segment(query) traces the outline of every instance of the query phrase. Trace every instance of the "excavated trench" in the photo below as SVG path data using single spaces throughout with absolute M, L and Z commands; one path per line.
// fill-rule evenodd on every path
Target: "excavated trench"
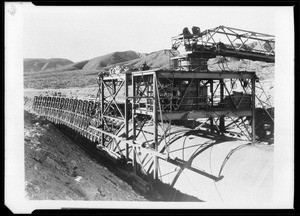
M 185 194 L 167 184 L 158 181 L 154 183 L 152 178 L 147 180 L 147 176 L 139 175 L 141 176 L 134 175 L 131 170 L 132 170 L 132 166 L 130 164 L 126 164 L 125 161 L 116 161 L 108 155 L 100 150 L 96 148 L 97 143 L 93 142 L 86 138 L 80 135 L 76 132 L 69 128 L 64 125 L 55 125 L 63 134 L 72 140 L 75 144 L 79 146 L 83 149 L 94 159 L 99 163 L 106 167 L 117 176 L 121 179 L 127 183 L 132 186 L 135 191 L 143 196 L 147 199 L 151 201 L 203 201 L 196 197 Z
M 120 196 L 119 192 L 126 188 L 125 192 L 130 194 L 116 199 L 111 198 L 111 200 L 154 201 L 201 201 L 200 199 L 183 193 L 161 182 L 156 183 L 155 185 L 144 176 L 131 175 L 131 166 L 125 163 L 113 161 L 109 156 L 96 148 L 96 143 L 94 143 L 64 125 L 55 125 L 46 119 L 35 114 L 32 108 L 32 97 L 24 97 L 25 136 L 25 155 L 26 160 L 25 164 L 26 188 L 29 199 L 73 199 L 75 200 L 83 198 L 85 200 L 106 200 L 109 196 L 105 196 L 103 191 L 107 190 L 112 197 L 116 197 Z M 87 187 L 88 181 L 90 186 L 94 183 L 89 179 L 97 177 L 97 175 L 85 176 L 85 173 L 90 173 L 97 172 L 102 173 L 99 177 L 99 182 L 104 181 L 110 183 L 100 187 L 103 189 L 92 186 Z M 74 169 L 73 165 L 61 166 L 61 160 L 63 165 L 81 162 L 80 166 L 83 166 L 86 171 L 81 173 Z M 58 188 L 67 186 L 72 188 L 71 192 L 66 189 L 59 189 L 67 192 L 65 197 L 56 194 L 61 193 Z M 94 162 L 88 166 L 82 158 Z M 88 196 L 86 190 L 93 190 L 95 191 L 90 193 L 95 196 Z M 80 182 L 76 182 L 76 179 L 83 177 L 84 183 Z M 103 168 L 110 173 L 102 172 Z M 136 199 L 131 196 L 142 197 Z M 67 157 L 61 155 L 71 155 Z M 44 175 L 44 179 L 39 178 Z M 91 167 L 90 171 L 86 169 Z M 40 153 L 46 152 L 45 155 Z M 74 190 L 75 194 L 71 195 Z M 27 136 L 30 132 L 31 136 Z M 56 173 L 58 169 L 60 173 Z M 44 156 L 47 159 L 43 160 Z M 132 188 L 132 191 L 127 188 Z M 77 145 L 80 149 L 76 148 Z M 119 181 L 124 183 L 118 183 Z
M 265 200 L 272 198 L 273 172 L 273 145 L 254 144 L 238 141 L 224 141 L 217 145 L 208 146 L 207 150 L 199 151 L 201 156 L 195 156 L 193 163 L 200 166 L 198 169 L 219 177 L 221 172 L 223 177 L 221 181 L 214 182 L 210 179 L 198 174 L 193 173 L 188 170 L 184 170 L 173 188 L 159 181 L 158 184 L 153 184 L 153 181 L 143 177 L 130 174 L 131 167 L 121 161 L 114 161 L 104 153 L 96 150 L 96 144 L 81 136 L 71 129 L 63 125 L 56 125 L 56 128 L 69 138 L 88 153 L 90 157 L 95 159 L 98 163 L 102 164 L 110 170 L 119 178 L 131 185 L 134 190 L 149 200 L 154 201 L 201 201 L 200 199 L 207 201 L 225 201 L 234 200 L 239 201 L 245 199 Z M 195 135 L 191 134 L 187 134 L 180 138 L 171 146 L 174 156 L 178 158 L 185 157 L 195 153 L 193 148 L 198 148 L 200 142 L 206 143 L 207 139 L 198 137 L 195 140 Z M 183 148 L 181 144 L 187 142 L 192 148 L 185 148 L 184 155 L 182 151 L 176 150 Z M 169 165 L 160 166 L 166 172 L 170 169 Z M 32 98 L 27 98 L 25 104 L 32 102 Z

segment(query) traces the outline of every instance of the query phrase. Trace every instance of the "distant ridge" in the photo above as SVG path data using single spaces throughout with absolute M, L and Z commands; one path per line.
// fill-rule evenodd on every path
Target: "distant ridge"
M 107 66 L 114 65 L 119 63 L 128 61 L 136 59 L 138 59 L 143 55 L 139 53 L 134 51 L 124 51 L 122 52 L 115 52 L 101 56 L 91 59 L 82 69 L 86 71 L 87 70 L 96 70 L 107 67 Z
M 81 70 L 85 71 L 98 70 L 105 68 L 108 68 L 113 65 L 138 59 L 142 58 L 147 56 L 149 54 L 144 54 L 129 50 L 130 51 L 115 52 L 111 53 L 88 60 L 80 61 L 75 63 L 67 59 L 55 58 L 50 59 L 36 58 L 24 58 L 24 72 L 30 72 L 51 71 L 64 71 Z
M 108 71 L 111 67 L 122 66 L 129 68 L 127 69 L 135 70 L 141 67 L 145 62 L 152 69 L 158 68 L 163 69 L 169 69 L 170 65 L 169 58 L 177 53 L 173 50 L 166 49 L 148 53 L 140 53 L 132 51 L 119 52 L 115 52 L 88 60 L 76 62 L 72 62 L 68 60 L 60 61 L 56 60 L 57 64 L 50 63 L 46 64 L 50 60 L 44 59 L 24 59 L 24 70 L 35 71 L 30 73 L 24 72 L 24 84 L 25 88 L 35 88 L 39 89 L 46 88 L 63 88 L 95 86 L 97 85 L 97 74 L 101 71 Z M 275 63 L 270 63 L 232 58 L 216 56 L 218 57 L 211 59 L 207 62 L 208 66 L 208 70 L 213 71 L 218 70 L 241 71 L 255 71 L 260 80 L 274 80 Z M 270 82 L 269 90 L 274 87 L 273 82 Z M 69 64 L 57 67 L 57 65 L 62 65 L 62 61 Z M 53 63 L 55 59 L 51 59 Z
M 48 71 L 59 68 L 63 66 L 71 64 L 73 62 L 67 59 L 57 58 L 46 59 L 38 58 L 26 58 L 23 60 L 24 72 Z
M 142 66 L 145 62 L 150 68 L 154 68 L 169 69 L 170 65 L 169 59 L 173 55 L 170 50 L 166 49 L 148 53 L 141 53 L 130 50 L 128 51 L 119 51 L 96 57 L 89 60 L 85 60 L 77 62 L 73 62 L 67 59 L 57 58 L 48 59 L 38 58 L 34 59 L 26 58 L 24 60 L 24 72 L 28 72 L 32 71 L 36 72 L 45 71 L 73 71 L 78 70 L 84 73 L 88 73 L 92 71 L 108 70 L 113 67 L 118 66 L 122 66 L 127 67 L 130 69 L 136 69 Z M 257 64 L 253 63 L 249 65 L 238 59 L 234 58 L 222 57 L 216 57 L 218 58 L 210 59 L 208 62 L 209 69 L 220 69 L 220 65 L 218 65 L 226 62 L 229 65 L 234 69 L 240 69 L 244 67 L 246 69 L 257 70 L 252 66 Z M 258 49 L 258 45 L 253 43 L 254 44 L 247 44 L 248 49 Z M 264 63 L 258 63 L 260 65 Z M 266 67 L 269 68 L 269 65 Z M 244 66 L 248 65 L 247 67 Z
M 64 71 L 77 70 L 81 70 L 89 61 L 90 60 L 86 60 L 82 61 L 66 65 L 56 69 L 58 71 Z
M 123 62 L 118 64 L 112 65 L 110 67 L 117 66 L 117 65 L 127 67 L 131 69 L 138 68 L 141 66 L 146 62 L 147 65 L 151 68 L 157 68 L 168 69 L 169 67 L 169 54 L 170 56 L 169 50 L 161 50 L 159 51 L 153 52 L 149 54 L 142 54 L 140 58 L 129 61 Z

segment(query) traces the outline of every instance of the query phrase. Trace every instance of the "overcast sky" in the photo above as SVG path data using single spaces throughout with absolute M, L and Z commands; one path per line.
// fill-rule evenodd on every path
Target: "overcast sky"
M 23 15 L 23 54 L 24 58 L 65 58 L 75 62 L 92 58 L 116 51 L 121 51 L 132 50 L 143 53 L 147 53 L 164 49 L 169 49 L 171 46 L 171 37 L 180 34 L 184 27 L 198 26 L 202 30 L 216 27 L 221 25 L 275 35 L 275 25 L 274 21 L 275 11 L 275 7 L 203 7 L 199 6 L 177 7 L 80 7 L 38 7 L 34 6 L 27 9 Z

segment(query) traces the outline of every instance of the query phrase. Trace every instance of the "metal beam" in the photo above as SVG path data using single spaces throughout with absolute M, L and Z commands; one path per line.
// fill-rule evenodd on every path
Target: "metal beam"
M 211 99 L 210 97 L 211 101 L 211 107 L 213 107 L 213 101 L 214 97 L 213 84 L 214 83 L 213 80 L 210 80 L 210 89 Z M 213 118 L 211 117 L 209 118 L 210 122 L 210 130 L 213 134 L 214 130 L 214 127 Z
M 104 131 L 104 118 L 103 116 L 104 112 L 103 114 L 104 110 L 104 100 L 105 102 L 104 95 L 105 97 L 104 92 L 104 83 L 103 79 L 100 79 L 100 92 L 101 90 L 100 95 L 100 101 L 101 109 L 100 107 L 101 113 L 100 112 L 101 117 L 100 115 L 101 121 L 101 126 Z M 102 133 L 101 136 L 101 145 L 104 146 L 104 133 Z
M 128 91 L 129 83 L 129 79 L 130 75 L 129 74 L 125 74 L 125 123 L 125 139 L 128 140 L 129 134 L 129 115 L 130 105 L 128 95 L 129 97 Z M 129 147 L 128 143 L 126 143 L 125 150 L 125 156 L 128 161 L 129 158 Z
M 148 70 L 142 71 L 132 72 L 132 76 L 140 76 L 153 75 L 155 72 L 160 70 L 159 67 L 158 69 Z
M 154 100 L 153 107 L 154 113 L 153 117 L 154 125 L 153 123 L 154 129 L 154 142 L 155 152 L 158 152 L 158 115 L 158 97 L 159 97 L 158 93 L 157 78 L 155 73 L 153 76 L 153 82 Z M 153 172 L 154 176 L 153 176 L 156 181 L 158 178 L 158 157 L 156 156 L 154 156 L 154 168 Z
M 163 113 L 163 120 L 178 120 L 189 119 L 206 118 L 210 118 L 227 117 L 231 117 L 248 116 L 252 116 L 252 112 L 249 108 L 249 110 L 230 110 L 226 109 L 228 110 L 205 110 L 185 111 L 172 111 L 172 113 Z
M 136 92 L 136 80 L 134 76 L 132 76 L 132 98 L 133 96 L 132 105 L 132 136 L 133 140 L 136 140 L 136 110 L 135 106 L 136 98 L 135 100 Z M 136 173 L 136 167 L 137 163 L 136 158 L 136 148 L 137 147 L 133 146 L 133 152 L 132 150 L 133 155 L 132 159 L 133 173 L 137 174 Z
M 103 115 L 102 117 L 113 120 L 117 121 L 121 121 L 123 122 L 126 120 L 121 118 L 111 116 Z
M 216 118 L 221 116 L 226 117 L 231 117 L 248 116 L 252 116 L 252 112 L 251 110 L 239 109 L 236 110 L 232 109 L 233 110 L 225 109 L 219 109 L 215 108 L 217 109 L 205 110 L 184 111 L 172 111 L 172 113 L 167 112 L 163 112 L 163 120 L 179 120 L 188 119 L 207 118 L 211 118 L 209 117 Z M 154 116 L 154 112 L 150 112 L 137 109 L 136 113 Z
M 143 147 L 143 143 L 138 142 L 134 140 L 126 140 L 126 138 L 123 138 L 117 135 L 113 134 L 109 132 L 103 131 L 102 129 L 91 126 L 88 127 L 94 130 L 107 135 L 111 137 L 116 140 L 118 140 L 122 142 L 124 142 L 133 147 L 139 146 L 138 147 L 142 148 L 145 153 L 150 153 L 148 154 L 154 155 L 164 160 L 166 160 L 166 155 L 158 152 L 159 151 L 154 151 L 153 149 L 149 148 Z M 89 133 L 92 133 L 90 132 L 86 131 Z
M 241 31 L 248 33 L 251 33 L 265 37 L 276 37 L 273 35 L 271 35 L 263 33 L 256 32 L 252 31 L 246 30 L 235 28 L 224 26 L 220 26 L 223 28 L 234 30 Z
M 255 79 L 252 78 L 251 80 L 252 94 L 252 142 L 255 142 L 256 138 L 255 129 L 255 96 L 256 98 L 255 93 Z
M 222 79 L 218 82 L 220 82 L 220 101 L 223 101 L 224 97 L 224 82 Z M 225 122 L 224 117 L 220 117 L 220 122 L 219 126 L 220 130 L 221 133 L 225 132 Z
M 222 176 L 218 177 L 201 170 L 198 169 L 191 166 L 186 166 L 185 168 L 185 166 L 187 162 L 181 160 L 177 158 L 173 159 L 170 158 L 166 161 L 174 165 L 181 167 L 182 170 L 183 168 L 188 169 L 199 174 L 209 178 L 215 181 L 218 181 L 222 179 L 224 177 Z
M 251 79 L 252 77 L 256 77 L 255 72 L 250 72 L 242 71 L 236 72 L 228 71 L 208 72 L 203 72 L 185 71 L 156 71 L 158 78 L 171 78 L 190 79 Z

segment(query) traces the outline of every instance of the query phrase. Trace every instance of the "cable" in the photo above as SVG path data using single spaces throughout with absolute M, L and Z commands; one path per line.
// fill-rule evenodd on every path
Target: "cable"
M 221 166 L 218 176 L 220 177 L 221 175 L 221 173 L 225 165 L 233 153 L 238 150 L 242 148 L 248 146 L 246 145 L 251 145 L 251 143 L 245 143 L 247 144 L 243 144 L 233 149 L 228 153 Z
M 182 160 L 184 160 L 184 155 L 185 143 L 188 136 L 185 136 L 183 143 L 182 150 Z
M 212 149 L 214 145 L 212 145 L 210 151 L 209 161 L 210 167 L 211 175 L 213 175 L 212 171 L 211 162 L 211 155 Z M 222 197 L 214 180 L 213 182 L 215 187 L 220 198 L 221 198 L 222 202 L 224 202 Z

